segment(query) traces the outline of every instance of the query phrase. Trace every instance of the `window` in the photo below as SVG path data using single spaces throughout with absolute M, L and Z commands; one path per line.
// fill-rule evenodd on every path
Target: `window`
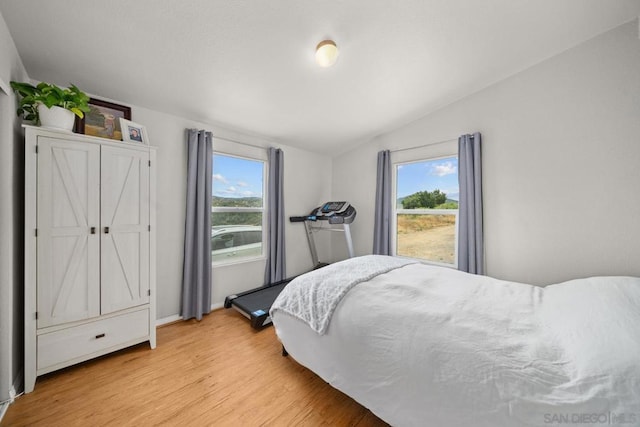
M 265 161 L 232 156 L 224 154 L 214 153 L 213 160 L 211 221 L 212 225 L 211 239 L 212 259 L 213 263 L 223 263 L 259 257 L 263 254 L 263 241 Z
M 422 259 L 439 264 L 457 266 L 457 224 L 459 193 L 457 156 L 403 163 L 396 163 L 395 168 L 395 255 Z

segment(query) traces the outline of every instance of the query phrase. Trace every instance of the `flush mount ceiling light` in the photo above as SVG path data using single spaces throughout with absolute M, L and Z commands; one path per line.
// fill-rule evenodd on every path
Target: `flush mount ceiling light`
M 336 62 L 338 55 L 338 50 L 336 45 L 334 41 L 330 40 L 324 40 L 317 45 L 316 50 L 315 58 L 318 65 L 324 68 L 332 66 Z

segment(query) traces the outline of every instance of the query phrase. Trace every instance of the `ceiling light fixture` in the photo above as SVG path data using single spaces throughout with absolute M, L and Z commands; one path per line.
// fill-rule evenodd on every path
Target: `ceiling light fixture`
M 332 66 L 336 62 L 338 55 L 338 50 L 336 45 L 334 41 L 330 40 L 324 40 L 317 45 L 316 50 L 315 58 L 318 65 L 324 68 Z

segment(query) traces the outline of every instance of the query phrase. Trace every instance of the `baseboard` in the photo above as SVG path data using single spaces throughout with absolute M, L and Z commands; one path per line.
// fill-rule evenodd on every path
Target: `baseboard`
M 183 319 L 182 316 L 178 315 L 173 315 L 167 317 L 161 318 L 156 320 L 156 327 L 159 327 L 167 324 L 172 323 L 179 321 Z
M 183 316 L 175 314 L 177 315 L 172 315 L 167 317 L 161 318 L 156 320 L 156 325 L 157 327 L 183 320 Z M 223 308 L 225 304 L 221 303 L 216 303 L 211 305 L 211 309 L 212 311 Z

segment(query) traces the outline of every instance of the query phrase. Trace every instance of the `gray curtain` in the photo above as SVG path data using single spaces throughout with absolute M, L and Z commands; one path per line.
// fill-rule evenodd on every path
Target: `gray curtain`
M 393 202 L 391 199 L 392 195 L 391 188 L 391 162 L 389 149 L 378 152 L 375 208 L 374 237 L 373 254 L 384 255 L 391 255 L 391 228 L 390 223 L 391 219 Z
M 198 320 L 202 320 L 202 315 L 211 312 L 211 212 L 212 188 L 212 133 L 201 130 L 189 129 L 187 135 L 188 167 L 184 255 L 181 316 L 186 320 L 194 317 Z
M 268 177 L 268 181 L 267 232 L 267 244 L 266 246 L 267 258 L 264 281 L 265 285 L 278 282 L 286 278 L 285 257 L 285 234 L 283 176 L 284 168 L 284 155 L 282 150 L 271 147 L 268 151 L 269 172 Z
M 458 259 L 458 269 L 469 273 L 484 274 L 483 218 L 481 150 L 481 136 L 479 132 L 472 135 L 463 135 L 458 139 L 459 159 L 459 188 L 460 192 L 459 211 Z

